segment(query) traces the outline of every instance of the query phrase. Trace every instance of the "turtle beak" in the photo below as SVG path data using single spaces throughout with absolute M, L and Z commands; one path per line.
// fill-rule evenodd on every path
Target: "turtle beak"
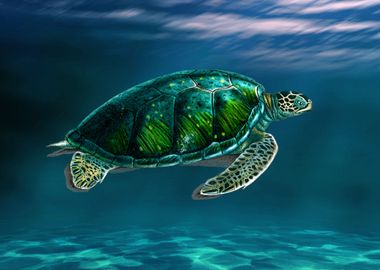
M 307 107 L 306 107 L 303 109 L 299 111 L 299 113 L 308 112 L 312 110 L 312 102 L 309 98 L 308 100 L 308 104 Z

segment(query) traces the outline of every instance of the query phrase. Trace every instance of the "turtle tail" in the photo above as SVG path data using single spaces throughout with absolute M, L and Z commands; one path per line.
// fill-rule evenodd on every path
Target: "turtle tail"
M 59 149 L 47 155 L 49 157 L 54 157 L 59 156 L 65 154 L 70 154 L 75 152 L 75 149 L 72 147 L 70 145 L 66 140 L 62 140 L 64 141 L 61 141 L 47 145 L 46 147 L 51 148 L 51 147 L 58 148 L 60 148 Z

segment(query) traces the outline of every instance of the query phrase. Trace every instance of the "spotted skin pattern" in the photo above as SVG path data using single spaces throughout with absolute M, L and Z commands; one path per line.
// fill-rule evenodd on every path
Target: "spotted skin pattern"
M 114 167 L 88 154 L 85 154 L 81 152 L 75 152 L 70 163 L 70 168 L 72 177 L 72 182 L 74 186 L 79 189 L 86 190 L 90 189 L 96 185 L 97 183 L 101 183 L 107 174 L 109 170 L 113 169 Z
M 266 133 L 260 141 L 253 143 L 248 147 L 244 151 L 227 169 L 217 176 L 211 178 L 193 192 L 193 199 L 207 199 L 238 190 L 246 187 L 255 181 L 269 166 L 275 157 L 278 149 L 277 143 L 271 134 Z
M 295 113 L 304 107 L 308 104 L 307 99 L 308 101 L 308 98 L 301 94 L 291 91 L 287 92 L 280 92 L 277 94 L 278 104 L 282 112 L 291 113 Z M 298 108 L 295 101 L 303 102 L 305 104 L 298 104 Z

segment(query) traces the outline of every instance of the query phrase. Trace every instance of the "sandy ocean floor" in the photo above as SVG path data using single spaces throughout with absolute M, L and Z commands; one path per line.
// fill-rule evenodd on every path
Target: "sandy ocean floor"
M 85 227 L 74 227 L 56 230 L 20 232 L 16 235 L 6 235 L 1 237 L 0 252 L 0 264 L 3 269 L 137 269 L 231 269 L 235 270 L 258 269 L 379 269 L 380 261 L 380 237 L 368 236 L 320 230 L 289 230 L 274 228 L 262 230 L 253 230 L 248 227 L 240 227 L 232 229 L 228 232 L 204 230 L 195 230 L 191 227 L 170 227 L 157 230 L 132 228 L 125 230 L 104 232 Z

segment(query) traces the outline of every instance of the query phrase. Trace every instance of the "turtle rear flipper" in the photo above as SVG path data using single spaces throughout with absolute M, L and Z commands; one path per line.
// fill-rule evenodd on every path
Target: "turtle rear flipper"
M 276 155 L 278 148 L 277 144 L 274 138 L 271 134 L 265 134 L 261 140 L 252 144 L 244 150 L 244 152 L 225 170 L 220 174 L 208 180 L 203 184 L 194 190 L 192 197 L 195 200 L 202 200 L 215 198 L 221 195 L 235 191 L 246 187 L 255 181 L 269 166 L 274 159 Z
M 117 167 L 115 167 L 94 157 L 94 156 L 80 152 L 75 152 L 68 166 L 69 168 L 65 170 L 65 174 L 67 182 L 68 188 L 75 191 L 84 190 L 88 190 L 94 187 L 97 183 L 101 183 L 109 171 Z
M 80 189 L 75 187 L 73 182 L 73 178 L 71 174 L 70 165 L 70 163 L 69 162 L 65 168 L 64 173 L 66 181 L 66 187 L 70 190 L 74 192 L 86 192 L 89 190 L 84 189 Z

